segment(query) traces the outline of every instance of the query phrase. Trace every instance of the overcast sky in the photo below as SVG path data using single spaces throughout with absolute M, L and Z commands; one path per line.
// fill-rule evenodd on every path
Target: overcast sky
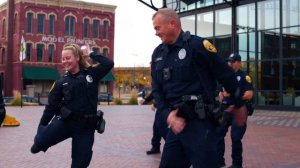
M 116 10 L 115 21 L 115 43 L 114 54 L 115 67 L 126 67 L 149 66 L 151 59 L 151 55 L 155 47 L 160 43 L 160 39 L 156 36 L 152 24 L 152 16 L 155 11 L 143 4 L 137 0 L 84 0 L 82 1 L 104 4 L 108 4 L 117 6 Z M 160 5 L 161 0 L 154 0 L 154 5 Z M 0 0 L 1 4 L 7 0 Z M 145 2 L 149 3 L 151 0 L 144 0 Z

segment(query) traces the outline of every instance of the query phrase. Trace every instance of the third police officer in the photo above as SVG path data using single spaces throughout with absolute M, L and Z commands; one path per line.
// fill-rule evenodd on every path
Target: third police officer
M 218 130 L 219 139 L 218 144 L 218 161 L 219 167 L 225 166 L 225 161 L 224 157 L 225 149 L 225 143 L 224 139 L 229 128 L 231 125 L 231 131 L 232 153 L 231 155 L 232 159 L 232 164 L 229 168 L 242 168 L 242 163 L 243 159 L 242 155 L 243 149 L 242 143 L 242 139 L 246 131 L 247 125 L 247 116 L 253 112 L 251 108 L 251 102 L 253 95 L 253 91 L 252 80 L 250 76 L 245 74 L 241 69 L 241 55 L 233 53 L 229 56 L 227 60 L 230 67 L 235 71 L 236 79 L 238 82 L 241 92 L 243 102 L 247 105 L 247 109 L 248 113 L 244 111 L 237 112 L 232 110 L 232 108 L 227 108 L 224 112 L 223 122 Z M 223 101 L 223 96 L 227 94 L 224 90 L 220 94 L 220 101 Z

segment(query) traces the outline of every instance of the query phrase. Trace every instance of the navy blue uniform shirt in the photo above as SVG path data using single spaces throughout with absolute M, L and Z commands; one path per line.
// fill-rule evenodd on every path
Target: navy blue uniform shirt
M 252 80 L 250 76 L 246 75 L 243 71 L 239 70 L 234 74 L 236 75 L 236 79 L 238 82 L 239 86 L 241 90 L 242 96 L 246 91 L 250 90 L 253 90 Z
M 229 93 L 234 93 L 237 88 L 237 84 L 233 70 L 229 67 L 223 58 L 218 55 L 213 45 L 212 45 L 206 40 L 200 37 L 191 35 L 188 39 L 184 38 L 184 32 L 181 33 L 174 45 L 161 44 L 154 50 L 151 63 L 152 75 L 152 80 L 153 94 L 157 103 L 158 110 L 161 111 L 162 109 L 171 107 L 175 104 L 181 102 L 181 96 L 188 95 L 211 94 L 210 96 L 214 96 L 217 86 L 216 81 L 219 81 Z M 201 80 L 197 73 L 193 62 L 195 62 L 198 69 L 201 75 Z
M 46 105 L 43 115 L 41 119 L 40 124 L 47 125 L 54 115 L 60 114 L 61 105 L 67 107 L 77 117 L 81 117 L 85 114 L 96 114 L 97 108 L 98 85 L 100 80 L 111 70 L 114 64 L 111 60 L 104 56 L 98 55 L 91 53 L 90 56 L 96 62 L 101 63 L 97 66 L 91 66 L 87 68 L 80 68 L 79 72 L 75 74 L 72 74 L 68 72 L 60 79 L 55 82 L 49 94 L 48 99 L 48 105 Z

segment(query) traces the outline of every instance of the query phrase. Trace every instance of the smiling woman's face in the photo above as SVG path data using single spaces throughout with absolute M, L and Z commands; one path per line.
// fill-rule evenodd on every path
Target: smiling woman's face
M 70 49 L 66 49 L 62 51 L 62 65 L 63 65 L 65 70 L 73 74 L 77 73 L 78 71 L 79 73 L 79 56 L 75 56 L 72 50 Z

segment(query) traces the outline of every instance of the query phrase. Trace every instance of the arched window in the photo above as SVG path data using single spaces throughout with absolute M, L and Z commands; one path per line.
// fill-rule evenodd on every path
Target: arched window
M 52 44 L 51 43 L 48 47 L 48 62 L 53 62 L 54 54 L 54 45 Z
M 75 18 L 72 16 L 67 16 L 65 20 L 65 35 L 72 36 L 74 36 L 75 22 Z
M 30 43 L 26 43 L 26 56 L 25 60 L 28 61 L 32 60 L 31 59 L 31 54 L 32 44 Z
M 103 32 L 102 36 L 103 34 L 103 39 L 108 39 L 109 27 L 109 21 L 108 20 L 104 20 L 103 25 L 103 30 L 102 34 Z
M 83 37 L 88 37 L 89 23 L 89 19 L 84 19 L 83 30 Z
M 50 15 L 49 18 L 49 35 L 53 35 L 54 33 L 55 20 L 55 16 L 54 15 Z
M 5 48 L 2 48 L 1 52 L 2 50 L 1 59 L 2 60 L 0 60 L 2 65 L 3 64 L 5 63 Z
M 37 62 L 43 62 L 44 48 L 44 44 L 37 44 L 37 48 L 36 46 L 37 52 Z
M 93 20 L 93 36 L 94 38 L 98 38 L 99 36 L 99 31 L 100 21 L 98 20 Z
M 18 17 L 17 19 L 18 15 L 19 14 L 15 13 L 14 18 L 14 33 L 17 33 L 18 23 Z
M 95 53 L 99 53 L 99 48 L 95 47 L 92 48 L 92 49 Z
M 5 37 L 6 29 L 6 21 L 7 20 L 3 19 L 2 26 L 2 37 Z
M 37 30 L 38 30 L 37 33 L 42 34 L 44 33 L 44 25 L 45 15 L 43 14 L 38 14 L 37 16 L 38 22 L 37 27 L 38 25 Z
M 103 56 L 106 56 L 107 58 L 108 54 L 108 48 L 103 48 L 103 54 L 102 52 Z
M 32 33 L 32 29 L 33 17 L 33 13 L 27 13 L 27 33 Z

